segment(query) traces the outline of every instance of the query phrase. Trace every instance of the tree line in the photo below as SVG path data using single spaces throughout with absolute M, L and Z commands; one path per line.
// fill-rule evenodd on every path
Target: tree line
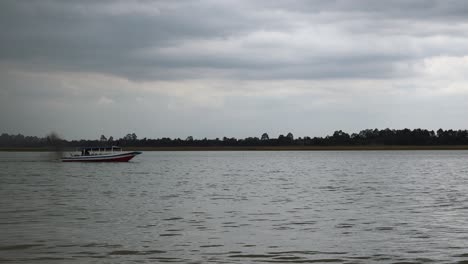
M 349 134 L 341 130 L 335 131 L 332 135 L 328 135 L 324 137 L 299 137 L 295 138 L 293 134 L 289 133 L 285 135 L 281 134 L 276 138 L 271 138 L 266 132 L 258 137 L 249 137 L 241 139 L 227 137 L 211 139 L 196 139 L 189 135 L 186 139 L 176 138 L 173 139 L 166 137 L 154 139 L 144 138 L 139 139 L 135 133 L 130 133 L 119 139 L 115 139 L 111 136 L 107 137 L 103 135 L 98 139 L 94 140 L 67 140 L 59 138 L 56 134 L 51 134 L 44 137 L 26 136 L 19 134 L 15 135 L 11 135 L 4 133 L 0 135 L 0 147 L 6 148 L 11 147 L 49 147 L 53 146 L 70 147 L 116 145 L 126 147 L 206 147 L 227 146 L 231 147 L 240 146 L 291 146 L 295 145 L 310 146 L 351 146 L 374 145 L 409 145 L 420 146 L 443 145 L 468 145 L 468 130 L 446 130 L 440 129 L 436 131 L 423 129 L 401 129 L 399 130 L 386 128 L 382 130 L 376 129 L 366 129 L 356 133 Z

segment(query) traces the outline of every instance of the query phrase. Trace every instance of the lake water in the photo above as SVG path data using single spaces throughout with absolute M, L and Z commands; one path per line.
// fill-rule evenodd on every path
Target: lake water
M 314 263 L 326 262 L 347 263 L 420 263 L 425 262 L 448 263 L 468 263 L 468 151 L 403 151 L 285 152 L 146 152 L 127 163 L 65 163 L 49 161 L 50 153 L 0 153 L 0 263 L 155 263 L 166 262 L 189 263 Z

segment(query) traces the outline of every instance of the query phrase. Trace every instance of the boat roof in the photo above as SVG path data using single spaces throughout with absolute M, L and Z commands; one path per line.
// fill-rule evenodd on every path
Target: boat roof
M 121 147 L 115 146 L 104 146 L 98 147 L 94 146 L 96 147 L 82 147 L 78 149 L 87 151 L 104 150 L 108 150 L 117 149 L 121 149 Z

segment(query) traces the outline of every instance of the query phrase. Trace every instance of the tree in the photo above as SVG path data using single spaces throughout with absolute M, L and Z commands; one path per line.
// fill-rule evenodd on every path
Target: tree
M 279 145 L 280 144 L 281 145 L 285 143 L 286 139 L 285 141 L 286 137 L 282 134 L 281 133 L 278 137 L 277 141 Z
M 269 135 L 267 133 L 263 133 L 261 137 L 262 142 L 264 140 L 269 140 Z
M 101 135 L 100 140 L 101 141 L 107 141 L 107 138 L 103 135 Z
M 444 131 L 440 128 L 439 128 L 436 133 L 438 137 L 442 137 L 444 133 Z
M 137 139 L 137 135 L 134 133 L 130 134 L 127 134 L 123 139 L 127 141 L 136 141 Z
M 110 136 L 108 140 L 108 142 L 113 142 L 114 140 L 112 136 Z
M 332 137 L 330 137 L 332 145 L 333 144 L 344 145 L 349 143 L 350 135 L 346 133 L 341 130 L 337 131 L 335 131 Z
M 192 136 L 188 136 L 186 139 L 186 141 L 193 141 L 194 140 Z
M 289 132 L 286 137 L 288 140 L 293 141 L 294 139 L 294 137 L 292 133 L 290 132 Z

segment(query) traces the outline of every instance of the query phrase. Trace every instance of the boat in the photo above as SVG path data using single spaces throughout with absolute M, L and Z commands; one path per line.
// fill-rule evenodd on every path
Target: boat
M 111 146 L 109 147 L 85 147 L 80 149 L 80 154 L 71 154 L 68 156 L 60 158 L 62 162 L 127 162 L 133 158 L 142 153 L 138 151 L 123 151 L 122 148 L 115 146 Z

